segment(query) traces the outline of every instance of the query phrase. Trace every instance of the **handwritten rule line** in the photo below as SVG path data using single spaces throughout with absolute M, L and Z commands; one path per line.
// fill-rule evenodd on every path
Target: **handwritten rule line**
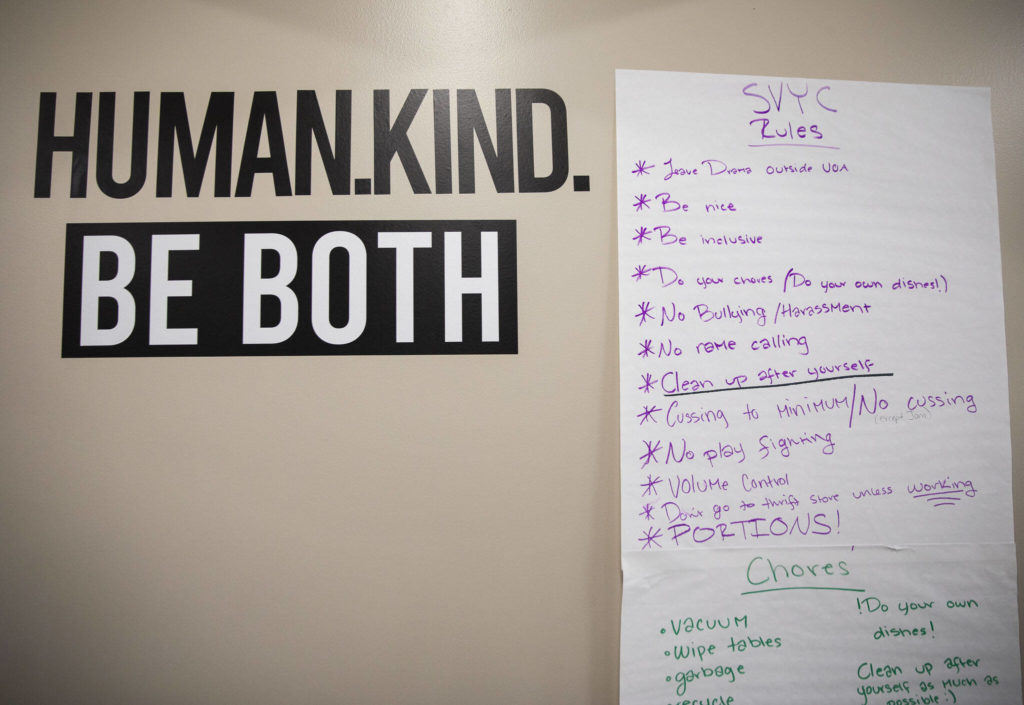
M 746 391 L 758 389 L 776 388 L 809 384 L 855 378 L 889 377 L 894 376 L 894 373 L 867 373 L 865 374 L 858 374 L 846 375 L 785 383 L 772 384 L 741 387 L 729 387 L 687 392 L 665 393 L 664 397 L 672 397 L 693 395 L 731 391 Z

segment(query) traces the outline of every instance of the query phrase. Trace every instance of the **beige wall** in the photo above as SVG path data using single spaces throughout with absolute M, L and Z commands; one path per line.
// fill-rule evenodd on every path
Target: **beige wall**
M 1024 279 L 1024 5 L 1019 2 L 654 2 L 502 2 L 478 0 L 371 2 L 198 0 L 179 2 L 7 2 L 0 27 L 0 123 L 3 127 L 0 279 L 0 701 L 23 703 L 614 703 L 617 699 L 619 595 L 614 150 L 614 68 L 626 68 L 992 86 L 1016 479 L 1024 476 Z M 60 359 L 64 223 L 93 221 L 385 219 L 508 218 L 518 220 L 519 354 L 514 356 Z M 402 95 L 417 88 L 549 88 L 563 96 L 568 108 L 571 174 L 590 174 L 590 193 L 564 188 L 551 194 L 412 196 L 399 177 L 393 196 L 273 198 L 265 182 L 252 199 L 155 199 L 152 179 L 135 198 L 67 197 L 68 164 L 58 159 L 52 199 L 31 198 L 39 92 L 55 90 L 66 108 L 76 91 L 180 90 L 204 99 L 210 92 L 350 88 L 364 110 L 375 87 Z M 355 133 L 354 164 L 368 163 L 370 131 L 365 121 Z M 1024 498 L 1018 481 L 1018 537 Z

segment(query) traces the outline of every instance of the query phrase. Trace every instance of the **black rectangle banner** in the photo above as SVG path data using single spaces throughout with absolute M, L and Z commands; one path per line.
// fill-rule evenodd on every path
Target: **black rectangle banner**
M 86 357 L 434 354 L 515 354 L 518 348 L 517 318 L 516 222 L 509 220 L 436 220 L 428 221 L 286 221 L 68 224 L 66 234 L 62 357 Z

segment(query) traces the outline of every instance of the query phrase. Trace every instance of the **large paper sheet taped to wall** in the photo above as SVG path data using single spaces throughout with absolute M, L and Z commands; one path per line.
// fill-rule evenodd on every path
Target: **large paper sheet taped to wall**
M 621 71 L 617 73 L 617 125 L 622 543 L 623 563 L 622 702 L 820 702 L 823 695 L 850 703 L 1011 702 L 1020 698 L 1005 341 L 989 95 L 986 89 L 865 83 L 808 79 Z M 674 619 L 726 616 L 729 629 L 674 633 Z M 775 698 L 765 688 L 789 689 Z

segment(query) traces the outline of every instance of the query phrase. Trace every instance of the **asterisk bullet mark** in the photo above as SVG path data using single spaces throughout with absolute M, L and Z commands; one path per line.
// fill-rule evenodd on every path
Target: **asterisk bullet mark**
M 633 317 L 638 317 L 640 320 L 639 325 L 641 326 L 649 319 L 653 320 L 654 316 L 651 312 L 652 305 L 651 302 L 646 301 L 640 303 L 638 306 L 639 312 Z
M 633 206 L 638 213 L 645 208 L 650 209 L 650 197 L 646 194 L 641 194 L 637 196 Z
M 643 440 L 647 450 L 639 457 L 643 462 L 641 469 L 645 468 L 652 460 L 655 464 L 659 464 L 655 454 L 660 450 L 661 444 L 660 440 L 652 441 Z M 660 478 L 658 480 L 660 483 Z
M 649 373 L 644 373 L 642 376 L 642 383 L 638 390 L 645 394 L 650 393 L 654 385 L 654 381 L 653 374 Z
M 646 163 L 646 160 L 640 160 L 635 163 L 635 168 L 630 172 L 638 176 L 647 175 L 649 170 L 654 166 Z
M 651 274 L 651 269 L 646 265 L 640 264 L 642 265 L 637 265 L 634 272 L 631 276 L 638 282 L 643 278 Z
M 660 548 L 661 546 L 657 539 L 661 538 L 661 529 L 656 529 L 653 527 L 648 527 L 648 528 L 642 537 L 637 540 L 643 543 L 641 550 L 645 550 L 651 547 L 652 545 Z
M 651 494 L 657 496 L 658 493 L 656 487 L 662 480 L 660 477 L 654 478 L 649 474 L 646 482 L 640 484 L 646 489 L 641 496 L 647 496 Z
M 644 405 L 643 411 L 637 414 L 637 418 L 640 418 L 640 425 L 643 425 L 645 422 L 650 421 L 655 424 L 657 423 L 656 419 L 652 415 L 662 410 L 654 405 L 650 406 Z

